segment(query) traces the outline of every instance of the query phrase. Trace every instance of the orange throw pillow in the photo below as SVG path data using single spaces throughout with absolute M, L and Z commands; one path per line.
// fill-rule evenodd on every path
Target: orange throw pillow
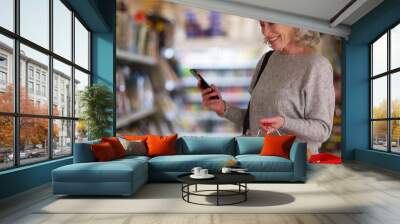
M 117 155 L 116 157 L 115 152 L 110 143 L 106 142 L 104 142 L 97 144 L 93 144 L 91 145 L 91 149 L 97 161 L 103 162 L 104 161 L 109 161 L 117 158 Z
M 169 136 L 164 136 L 150 135 L 148 136 L 146 141 L 148 149 L 148 156 L 152 157 L 156 156 L 167 155 L 175 155 L 176 153 L 176 147 L 177 134 Z
M 296 136 L 292 135 L 280 136 L 269 135 L 265 135 L 264 140 L 264 144 L 262 149 L 260 153 L 260 155 L 265 156 L 278 156 L 283 157 L 289 159 L 290 157 L 290 149 L 296 137 Z
M 146 140 L 148 136 L 146 135 L 122 135 L 123 138 L 130 141 L 135 141 L 139 140 L 142 141 L 146 141 Z
M 109 142 L 112 147 L 114 151 L 117 158 L 125 157 L 126 155 L 126 151 L 123 146 L 120 142 L 118 138 L 116 137 L 103 137 L 101 140 L 101 142 Z

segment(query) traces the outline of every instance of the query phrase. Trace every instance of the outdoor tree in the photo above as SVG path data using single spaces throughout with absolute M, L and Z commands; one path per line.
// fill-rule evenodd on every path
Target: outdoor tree
M 20 117 L 20 148 L 23 149 L 28 145 L 36 145 L 40 144 L 43 146 L 47 143 L 48 135 L 48 119 L 44 118 Z M 7 148 L 12 149 L 13 145 L 13 116 L 0 116 L 0 148 Z M 21 112 L 25 114 L 47 114 L 48 106 L 42 106 L 47 104 L 35 105 L 29 98 L 29 96 L 24 87 L 20 87 L 20 104 Z M 14 102 L 14 94 L 13 85 L 8 85 L 5 93 L 0 93 L 0 105 L 1 111 L 8 112 L 13 112 Z M 53 128 L 53 138 L 56 138 L 59 134 L 59 128 L 55 125 Z M 57 109 L 54 113 L 58 113 Z
M 400 137 L 400 122 L 399 120 L 395 120 L 393 121 L 392 122 L 392 141 L 399 141 Z M 392 106 L 391 104 L 392 110 L 392 117 L 399 118 L 400 118 L 400 100 L 398 99 L 394 99 L 396 100 L 392 100 Z
M 374 138 L 378 137 L 379 138 L 385 138 L 387 134 L 387 121 L 375 121 L 373 126 L 373 130 Z M 387 108 L 387 101 L 385 100 L 386 101 L 381 101 L 381 103 L 377 106 L 373 108 L 373 118 L 386 118 L 388 117 Z M 398 141 L 400 137 L 400 122 L 398 121 L 392 121 L 391 125 L 392 131 L 392 141 Z M 396 99 L 394 99 L 391 103 L 391 117 L 399 118 L 400 116 L 400 100 Z
M 373 123 L 373 134 L 374 138 L 386 138 L 387 132 L 387 121 L 376 121 L 374 122 Z M 373 118 L 387 118 L 387 101 L 385 100 L 386 101 L 381 101 L 379 105 L 373 108 Z
M 11 116 L 0 116 L 0 148 L 12 148 L 13 144 L 13 120 Z M 14 104 L 13 105 L 14 100 L 13 93 L 13 85 L 9 85 L 4 93 L 0 93 L 0 111 L 5 112 L 12 112 Z

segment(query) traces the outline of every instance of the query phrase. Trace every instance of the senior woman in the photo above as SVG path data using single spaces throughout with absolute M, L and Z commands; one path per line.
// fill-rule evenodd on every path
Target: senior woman
M 258 63 L 249 88 L 251 98 L 248 110 L 249 128 L 245 135 L 256 136 L 260 127 L 269 133 L 278 130 L 282 134 L 291 134 L 296 136 L 297 141 L 307 142 L 308 156 L 314 153 L 318 153 L 321 144 L 329 138 L 332 128 L 335 101 L 332 68 L 328 60 L 316 52 L 315 47 L 320 41 L 319 33 L 305 30 L 285 25 L 260 21 L 261 31 L 267 44 L 274 50 L 262 72 L 260 69 L 264 56 Z M 218 115 L 238 124 L 242 125 L 246 116 L 247 109 L 238 108 L 223 100 L 217 87 L 212 84 L 211 88 L 202 90 L 202 100 L 204 105 L 211 110 L 215 111 Z M 256 76 L 260 72 L 260 76 L 256 84 Z M 211 98 L 218 95 L 219 99 Z

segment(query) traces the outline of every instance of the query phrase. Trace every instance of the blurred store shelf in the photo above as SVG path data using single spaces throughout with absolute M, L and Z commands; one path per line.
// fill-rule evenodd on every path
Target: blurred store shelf
M 153 66 L 157 64 L 157 60 L 155 57 L 151 56 L 137 54 L 122 50 L 117 49 L 119 50 L 116 51 L 116 55 L 118 62 L 133 63 L 146 65 L 151 66 Z
M 248 93 L 244 93 L 240 92 L 241 93 L 222 93 L 222 98 L 228 102 L 239 102 L 237 103 L 247 102 L 250 100 L 250 96 Z M 188 93 L 185 97 L 185 99 L 189 102 L 201 103 L 202 100 L 201 95 L 200 93 Z
M 213 64 L 208 62 L 206 63 L 189 63 L 183 64 L 183 67 L 199 69 L 206 70 L 227 70 L 225 69 L 234 70 L 239 70 L 254 69 L 256 66 L 257 61 L 255 61 L 250 63 L 236 64 L 228 63 L 230 64 L 217 63 Z
M 181 115 L 188 119 L 199 120 L 205 120 L 222 121 L 226 121 L 226 119 L 218 116 L 215 112 L 207 111 L 188 111 L 181 113 Z
M 209 84 L 213 84 L 217 86 L 218 87 L 226 87 L 245 86 L 245 87 L 249 86 L 251 79 L 251 77 L 237 77 L 239 78 L 231 77 L 222 78 L 220 77 L 212 77 L 214 78 L 207 77 L 206 80 Z M 182 83 L 181 84 L 185 87 L 197 87 L 197 80 L 193 77 L 186 77 L 182 79 Z
M 117 119 L 117 123 L 116 124 L 117 128 L 120 128 L 128 125 L 134 122 L 152 115 L 156 113 L 157 110 L 154 108 L 150 108 L 148 109 L 144 109 L 140 111 L 133 113 L 129 115 L 126 115 Z

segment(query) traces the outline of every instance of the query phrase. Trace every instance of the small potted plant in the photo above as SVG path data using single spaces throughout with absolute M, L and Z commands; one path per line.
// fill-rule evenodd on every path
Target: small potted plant
M 80 94 L 80 98 L 79 105 L 82 110 L 81 119 L 84 121 L 80 123 L 85 125 L 87 128 L 89 141 L 103 137 L 110 136 L 110 129 L 112 128 L 112 124 L 113 106 L 114 106 L 112 93 L 108 87 L 102 84 L 95 84 L 85 88 Z

